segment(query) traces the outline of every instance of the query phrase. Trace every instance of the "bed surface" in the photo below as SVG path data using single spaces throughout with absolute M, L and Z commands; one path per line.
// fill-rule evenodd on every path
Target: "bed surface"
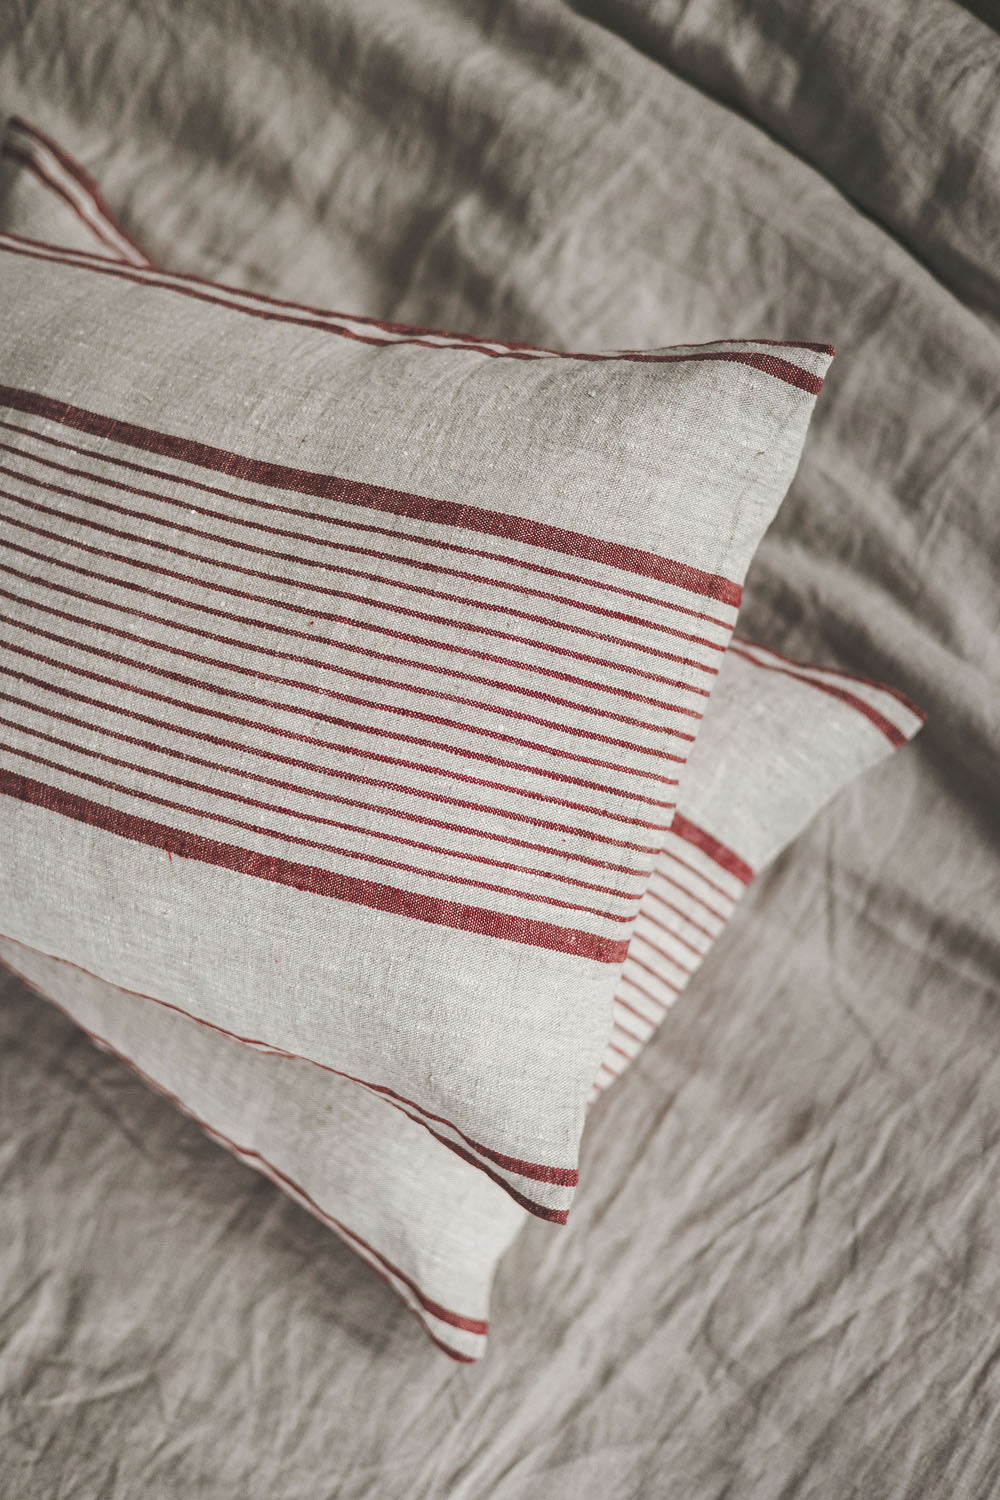
M 1000 35 L 951 0 L 742 0 L 585 4 L 356 0 L 155 6 L 118 0 L 55 0 L 23 11 L 0 53 L 0 106 L 51 131 L 92 170 L 126 227 L 161 263 L 325 305 L 579 350 L 746 336 L 831 340 L 839 347 L 794 489 L 753 565 L 740 628 L 779 649 L 857 670 L 899 686 L 929 713 L 919 740 L 846 792 L 753 888 L 721 941 L 640 1061 L 594 1109 L 577 1203 L 566 1231 L 531 1222 L 501 1266 L 484 1364 L 457 1370 L 429 1346 L 403 1307 L 331 1234 L 223 1151 L 11 979 L 0 983 L 0 1495 L 25 1500 L 536 1500 L 802 1500 L 813 1496 L 985 1500 L 1000 1492 L 1000 472 Z

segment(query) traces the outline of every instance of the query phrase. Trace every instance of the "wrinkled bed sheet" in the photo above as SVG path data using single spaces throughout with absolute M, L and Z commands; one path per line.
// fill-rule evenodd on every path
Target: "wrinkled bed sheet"
M 401 1304 L 335 1239 L 10 980 L 0 994 L 0 1494 L 23 1500 L 438 1500 L 988 1498 L 1000 1489 L 1000 43 L 984 20 L 948 0 L 610 0 L 578 6 L 474 0 L 160 0 L 18 0 L 0 60 L 0 106 L 50 130 L 94 172 L 127 227 L 162 263 L 327 305 L 572 348 L 634 346 L 748 335 L 834 340 L 839 349 L 796 484 L 750 575 L 743 626 L 776 647 L 885 678 L 918 699 L 930 716 L 920 740 L 844 795 L 761 881 L 641 1061 L 594 1111 L 578 1205 L 565 1232 L 532 1222 L 503 1264 L 494 1303 L 494 1342 L 482 1367 L 457 1371 L 427 1344 Z

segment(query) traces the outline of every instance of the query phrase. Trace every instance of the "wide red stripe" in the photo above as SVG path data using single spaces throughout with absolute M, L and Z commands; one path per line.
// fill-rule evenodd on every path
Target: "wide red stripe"
M 416 541 L 429 550 L 476 558 L 614 594 L 726 629 L 731 629 L 731 622 L 674 601 L 639 592 L 609 578 L 598 579 L 544 565 L 537 559 L 528 559 L 446 541 L 441 536 L 411 535 L 392 528 L 362 522 L 354 517 L 349 520 L 322 512 L 318 513 L 244 494 L 90 448 L 37 431 L 29 427 L 0 419 L 0 428 L 27 436 L 38 442 L 57 447 L 109 466 L 113 466 L 229 500 L 244 508 L 248 506 L 301 520 L 394 540 Z M 24 455 L 28 450 L 10 449 Z M 135 487 L 137 493 L 151 493 Z M 260 524 L 243 521 L 246 526 Z
M 426 497 L 261 460 L 103 415 L 33 392 L 0 385 L 0 403 L 12 409 L 39 416 L 101 438 L 264 486 L 307 494 L 376 511 L 385 511 L 438 525 L 473 531 L 592 561 L 617 570 L 638 574 L 738 607 L 743 590 L 731 580 L 658 555 L 535 521 L 473 506 Z
M 676 813 L 671 828 L 671 832 L 700 850 L 722 868 L 745 884 L 750 884 L 754 875 L 754 869 L 744 860 L 720 841 L 685 817 L 680 813 Z
M 315 894 L 460 930 L 554 951 L 572 953 L 602 963 L 622 964 L 627 952 L 628 942 L 416 893 L 233 846 L 111 808 L 7 770 L 0 770 L 0 793 L 165 852 Z

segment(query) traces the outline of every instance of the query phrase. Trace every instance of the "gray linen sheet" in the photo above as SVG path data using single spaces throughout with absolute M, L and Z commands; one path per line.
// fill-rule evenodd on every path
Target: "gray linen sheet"
M 579 5 L 469 0 L 19 1 L 5 11 L 0 104 L 53 132 L 94 171 L 129 230 L 164 263 L 328 305 L 580 349 L 755 335 L 833 340 L 839 349 L 796 484 L 753 568 L 742 626 L 773 646 L 880 676 L 911 694 L 930 714 L 919 741 L 843 795 L 759 883 L 640 1063 L 593 1111 L 578 1202 L 566 1231 L 530 1223 L 501 1267 L 488 1358 L 467 1372 L 439 1357 L 389 1291 L 328 1232 L 216 1146 L 11 979 L 0 994 L 0 1495 L 18 1500 L 598 1500 L 989 1499 L 1000 1490 L 1000 36 L 951 0 L 621 0 Z

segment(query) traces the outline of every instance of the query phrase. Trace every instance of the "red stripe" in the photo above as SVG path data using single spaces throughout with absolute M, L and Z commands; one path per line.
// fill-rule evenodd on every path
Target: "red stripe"
M 219 721 L 234 724 L 254 731 L 340 753 L 358 755 L 366 761 L 445 776 L 451 780 L 527 797 L 534 800 L 609 817 L 617 817 L 577 803 L 507 784 L 491 782 L 459 772 L 381 754 L 371 750 L 361 750 L 292 731 L 282 730 L 218 710 L 191 704 L 153 690 L 126 684 L 112 677 L 77 667 L 74 675 L 112 687 L 119 691 L 123 688 L 133 693 L 189 712 L 202 714 Z M 0 640 L 0 647 L 65 671 L 66 664 L 44 654 Z M 64 687 L 51 685 L 51 691 L 92 703 L 101 701 L 86 698 Z M 326 774 L 343 775 L 348 779 L 358 779 L 349 773 L 330 768 L 312 767 Z M 221 740 L 214 742 L 254 753 L 253 747 Z M 639 802 L 669 808 L 674 804 L 653 802 L 650 798 L 638 798 Z M 161 722 L 133 712 L 131 716 L 156 724 Z M 615 818 L 637 826 L 648 826 L 633 819 Z M 7 668 L 8 675 L 19 676 L 15 670 Z
M 680 908 L 655 892 L 651 890 L 646 894 L 652 899 L 679 917 L 692 928 L 707 938 L 710 942 L 714 942 L 719 934 L 711 931 L 692 918 Z M 642 915 L 649 915 L 645 911 Z
M 683 883 L 665 874 L 661 867 L 654 868 L 652 878 L 658 878 L 673 888 L 679 891 L 701 907 L 711 916 L 724 925 L 729 919 Z M 653 890 L 651 885 L 648 895 L 654 899 L 660 900 L 665 905 L 670 905 Z M 656 851 L 662 856 L 663 851 Z
M 7 957 L 2 964 L 40 998 L 60 1011 L 92 1041 L 130 1069 L 141 1081 L 176 1107 L 211 1137 L 222 1144 L 240 1159 L 259 1162 L 279 1185 L 286 1187 L 326 1225 L 377 1259 L 389 1274 L 406 1286 L 422 1307 L 434 1317 L 459 1329 L 485 1337 L 489 1330 L 488 1322 L 458 1314 L 427 1297 L 413 1280 L 372 1245 L 324 1209 L 303 1186 L 254 1148 L 243 1146 L 197 1115 L 189 1105 L 148 1074 L 132 1059 L 104 1038 L 84 1025 L 74 1013 L 41 988 Z M 446 1351 L 467 1362 L 472 1357 L 443 1345 Z
M 643 919 L 678 943 L 700 961 L 703 960 L 708 950 L 701 950 L 681 936 L 675 928 L 669 927 L 651 916 L 647 910 L 640 913 Z M 643 932 L 637 930 L 633 935 L 632 944 L 640 943 L 676 967 L 683 968 L 676 958 L 663 949 Z M 639 963 L 633 952 L 632 957 Z M 690 973 L 694 971 L 684 969 L 684 971 Z
M 360 594 L 270 573 L 238 564 L 229 558 L 214 558 L 185 549 L 164 541 L 144 538 L 110 525 L 71 514 L 5 490 L 0 490 L 0 496 L 25 508 L 64 521 L 70 521 L 123 542 L 146 546 L 158 553 L 166 553 L 215 568 L 295 590 L 313 593 L 477 636 L 483 636 L 555 655 L 598 662 L 602 665 L 620 665 L 622 670 L 630 670 L 630 664 L 603 661 L 533 637 L 524 637 L 473 622 L 406 607 L 394 601 L 382 600 L 370 594 Z M 615 637 L 567 623 L 561 624 L 531 616 L 533 620 L 553 629 L 560 629 L 649 655 L 659 660 L 675 662 L 710 674 L 716 670 L 697 660 L 660 650 L 644 642 Z M 72 496 L 72 491 L 35 481 L 37 487 Z M 477 601 L 451 596 L 473 611 L 481 607 Z M 119 560 L 137 566 L 149 565 L 120 554 Z M 117 508 L 108 503 L 93 499 L 92 504 L 111 510 Z M 377 580 L 390 589 L 396 587 L 394 579 Z M 64 542 L 70 540 L 53 533 L 41 532 Z M 316 611 L 317 618 L 331 618 L 327 612 Z M 184 575 L 176 575 L 191 585 L 195 581 Z M 726 648 L 719 646 L 712 648 L 721 652 Z
M 450 643 L 430 640 L 395 630 L 384 624 L 297 604 L 289 600 L 277 600 L 203 578 L 196 581 L 187 574 L 134 557 L 124 558 L 118 553 L 83 542 L 66 534 L 40 527 L 7 515 L 6 519 L 9 525 L 56 542 L 63 548 L 70 546 L 79 551 L 160 576 L 174 579 L 190 587 L 196 582 L 200 589 L 220 593 L 309 618 L 311 623 L 317 619 L 339 625 L 346 625 L 372 633 L 492 661 L 516 670 L 535 671 L 558 677 L 559 673 L 537 666 L 530 660 L 510 659 L 478 651 L 460 643 Z M 442 619 L 467 637 L 478 635 L 497 637 L 560 657 L 580 661 L 606 669 L 613 669 L 663 684 L 672 680 L 629 663 L 601 658 L 563 646 L 549 645 L 543 647 L 531 638 L 523 638 Z M 717 676 L 719 668 L 664 653 L 652 653 L 664 659 L 680 661 L 708 675 Z M 44 511 L 48 508 L 1 490 L 2 495 L 19 503 L 25 508 Z M 393 613 L 420 619 L 433 620 L 442 618 L 398 607 Z M 101 579 L 117 587 L 130 587 L 128 583 L 119 577 Z M 108 532 L 109 528 L 90 523 L 91 529 Z M 176 548 L 166 548 L 183 556 L 191 556 Z M 61 512 L 49 511 L 59 519 L 65 519 Z M 204 605 L 192 604 L 187 607 L 205 610 Z M 232 570 L 246 573 L 252 571 L 232 566 Z M 598 690 L 617 692 L 614 688 L 603 688 L 598 684 Z M 61 562 L 61 558 L 44 558 L 49 562 Z M 296 586 L 292 580 L 277 580 L 283 582 Z
M 576 557 L 673 585 L 738 607 L 742 591 L 733 581 L 657 555 L 520 517 L 290 467 L 253 458 L 102 415 L 38 394 L 0 385 L 0 403 L 12 409 L 48 419 L 99 438 L 262 485 L 465 530 L 469 530 Z
M 173 629 L 200 639 L 304 666 L 309 666 L 381 687 L 391 686 L 400 690 L 489 712 L 501 713 L 510 718 L 552 727 L 551 722 L 531 714 L 411 682 L 401 677 L 389 678 L 359 671 L 323 658 L 274 649 L 246 639 L 238 639 L 160 616 L 57 583 L 52 580 L 29 574 L 0 561 L 0 571 L 28 583 L 33 588 L 43 588 L 131 617 L 145 620 L 161 628 Z M 478 682 L 503 692 L 511 692 L 553 705 L 592 714 L 607 720 L 656 733 L 660 732 L 660 725 L 584 702 L 467 674 L 448 671 L 447 675 Z M 31 599 L 32 606 L 74 621 L 79 618 Z M 419 663 L 391 658 L 412 671 L 431 670 Z M 695 711 L 660 703 L 664 712 L 673 710 L 702 717 Z M 571 731 L 610 743 L 621 743 L 581 729 Z M 0 589 L 0 594 L 22 604 L 29 603 L 22 597 Z M 87 621 L 93 628 L 123 634 L 114 627 Z M 307 637 L 313 644 L 325 644 L 320 638 L 311 635 Z M 381 654 L 366 650 L 364 654 L 381 658 Z M 178 651 L 176 647 L 163 646 L 163 649 Z M 154 597 L 162 597 L 149 590 Z
M 294 783 L 211 760 L 91 722 L 40 704 L 0 689 L 0 700 L 36 713 L 44 713 L 46 720 L 55 720 L 113 740 L 214 771 L 234 775 L 288 792 L 377 814 L 382 819 L 400 819 L 472 837 L 484 838 L 505 845 L 639 877 L 643 872 L 562 848 L 488 832 L 483 829 L 429 817 L 384 805 L 346 797 L 314 787 Z M 54 690 L 49 684 L 19 672 L 8 672 L 8 676 L 48 691 Z M 551 825 L 559 831 L 591 838 L 601 838 L 597 833 L 575 829 L 568 825 Z M 613 840 L 607 840 L 615 847 L 628 848 L 652 857 L 656 850 Z M 375 829 L 368 829 L 371 836 L 392 837 Z M 8 727 L 27 728 L 18 721 Z M 138 765 L 130 767 L 151 774 Z M 315 769 L 300 761 L 307 771 Z M 174 726 L 164 725 L 169 731 L 175 732 Z M 351 825 L 333 824 L 343 828 Z
M 39 605 L 48 612 L 58 614 L 68 620 L 184 658 L 253 679 L 318 694 L 340 702 L 481 737 L 605 769 L 615 768 L 617 764 L 530 739 L 504 733 L 501 729 L 469 724 L 409 706 L 395 705 L 384 699 L 376 702 L 334 688 L 271 673 L 237 662 L 226 662 L 183 647 L 149 639 L 115 626 L 89 621 L 70 613 Z M 428 697 L 445 698 L 460 705 L 539 726 L 555 732 L 629 751 L 634 755 L 677 761 L 678 757 L 668 754 L 658 745 L 645 745 L 505 707 L 440 692 L 393 680 L 347 670 L 345 674 L 380 686 Z M 691 743 L 696 737 L 665 724 L 642 725 L 659 737 L 667 736 Z M 337 674 L 343 669 L 330 662 L 318 661 L 310 663 Z M 676 710 L 700 719 L 701 713 L 681 708 Z M 243 652 L 247 649 L 243 642 L 229 641 Z M 104 600 L 105 607 L 115 611 L 116 603 Z M 675 705 L 666 705 L 673 712 Z
M 0 793 L 177 856 L 274 882 L 303 891 L 434 924 L 554 951 L 571 953 L 602 963 L 622 964 L 628 949 L 627 942 L 408 891 L 233 846 L 114 809 L 7 770 L 0 770 Z
M 369 645 L 355 646 L 343 640 L 320 636 L 264 617 L 254 618 L 186 599 L 182 607 L 196 613 L 279 634 L 283 638 L 288 637 L 404 667 L 408 671 L 420 671 L 494 687 L 501 686 L 495 680 L 464 672 L 458 667 L 415 661 L 377 650 Z M 597 693 L 646 704 L 667 713 L 672 705 L 646 695 L 634 693 L 618 685 L 606 685 L 530 661 L 520 662 L 457 644 L 420 637 L 383 626 L 362 625 L 373 632 L 432 650 L 463 655 L 513 670 L 520 670 Z M 177 597 L 118 576 L 110 577 L 69 562 L 62 556 L 55 557 L 7 540 L 6 548 L 48 565 L 54 565 L 89 579 L 176 605 Z M 264 605 L 268 610 L 281 608 L 297 613 L 309 613 L 299 607 L 239 590 L 216 585 L 206 585 L 214 590 Z M 705 697 L 710 696 L 709 691 L 633 667 L 629 674 Z M 185 575 L 133 560 L 131 566 L 182 581 Z M 547 702 L 567 702 L 515 684 L 511 689 Z M 313 613 L 309 615 L 310 623 L 318 617 L 328 619 L 337 624 L 360 624 L 340 616 Z M 88 552 L 104 558 L 113 558 L 114 554 L 101 549 L 85 548 Z M 144 614 L 117 603 L 115 608 L 127 613 Z M 174 628 L 188 631 L 193 628 L 177 623 Z M 86 544 L 73 542 L 79 550 Z M 47 587 L 65 587 L 45 582 Z M 143 616 L 160 623 L 155 616 Z M 24 523 L 12 522 L 24 529 Z
M 554 872 L 523 866 L 462 850 L 453 850 L 412 839 L 377 828 L 367 828 L 273 804 L 216 786 L 207 785 L 119 758 L 91 747 L 81 746 L 43 730 L 0 715 L 0 724 L 24 733 L 33 741 L 40 740 L 146 777 L 279 815 L 391 842 L 398 845 L 490 867 L 529 875 L 624 900 L 637 900 L 640 893 L 627 893 Z M 113 790 L 155 801 L 174 810 L 211 818 L 265 836 L 289 840 L 343 858 L 364 860 L 436 879 L 451 880 L 455 877 L 432 870 L 419 869 L 374 855 L 331 846 L 300 838 L 283 831 L 250 825 L 222 814 L 195 808 L 90 776 L 71 767 L 43 760 L 44 764 L 70 775 L 87 777 Z M 568 903 L 462 877 L 458 882 L 497 893 L 564 906 Z M 644 872 L 602 861 L 582 859 L 586 863 L 641 879 Z M 242 777 L 244 773 L 233 768 L 180 755 L 183 760 L 192 761 L 234 777 Z M 0 698 L 38 712 L 50 713 L 0 690 Z M 285 790 L 304 795 L 324 796 L 312 789 L 271 782 Z M 555 849 L 547 852 L 576 861 L 581 857 Z M 390 819 L 394 815 L 392 808 L 375 809 Z M 162 754 L 178 754 L 150 744 L 152 750 Z M 36 759 L 30 752 L 14 751 L 10 745 L 0 747 Z M 593 912 L 590 908 L 571 906 L 576 910 Z M 513 841 L 504 839 L 497 841 L 507 844 Z
M 5 142 L 0 149 L 0 154 L 19 163 L 23 167 L 29 170 L 68 207 L 77 219 L 84 224 L 92 236 L 103 241 L 119 262 L 123 260 L 118 247 L 107 235 L 103 227 L 89 219 L 71 193 L 48 172 L 40 161 L 35 158 L 29 151 L 20 149 L 9 142 Z M 80 253 L 89 254 L 85 251 Z
M 671 828 L 671 832 L 699 849 L 717 864 L 744 884 L 748 884 L 752 881 L 754 874 L 753 868 L 737 854 L 707 832 L 679 813 L 676 813 Z
M 434 791 L 369 777 L 337 768 L 328 767 L 192 729 L 177 722 L 169 722 L 79 693 L 7 667 L 6 674 L 33 687 L 71 698 L 106 711 L 206 743 L 260 757 L 267 762 L 294 767 L 318 776 L 327 776 L 469 810 L 556 832 L 597 840 L 603 844 L 640 853 L 650 857 L 659 853 L 655 848 L 630 841 L 614 839 L 604 833 L 532 816 L 504 808 L 453 797 Z M 540 799 L 554 801 L 586 814 L 661 832 L 664 826 L 625 817 L 583 804 L 561 803 L 559 799 Z M 315 791 L 313 795 L 328 797 L 334 801 L 371 809 L 371 805 L 334 794 Z M 398 810 L 393 815 L 445 827 L 453 826 Z M 105 728 L 101 732 L 139 745 L 144 742 Z M 46 706 L 46 714 L 71 722 L 84 723 Z M 22 601 L 8 591 L 0 590 L 0 596 Z M 273 778 L 257 776 L 264 781 L 271 782 Z M 179 751 L 167 750 L 169 754 L 182 755 Z
M 894 748 L 900 748 L 908 742 L 909 736 L 903 732 L 890 720 L 865 700 L 843 688 L 812 676 L 804 675 L 803 671 L 757 659 L 738 647 L 733 647 L 739 656 L 761 669 L 776 672 L 807 684 L 855 709 L 883 734 Z M 913 710 L 923 723 L 925 716 L 918 710 Z
M 114 466 L 234 501 L 240 507 L 251 505 L 263 510 L 329 526 L 399 540 L 417 541 L 428 549 L 478 558 L 626 597 L 657 608 L 663 608 L 729 630 L 731 623 L 703 611 L 630 589 L 609 579 L 594 579 L 502 553 L 447 542 L 440 537 L 410 535 L 391 528 L 364 523 L 353 518 L 347 520 L 321 512 L 317 513 L 228 490 L 164 470 L 98 451 L 36 431 L 29 427 L 0 420 L 0 427 L 110 466 Z M 10 449 L 41 462 L 45 461 L 23 449 Z M 244 526 L 260 524 L 243 521 Z M 136 489 L 137 493 L 151 493 Z
M 469 1147 L 524 1177 L 561 1186 L 576 1186 L 579 1174 L 573 1169 L 549 1167 L 492 1152 L 466 1136 L 448 1120 L 427 1110 L 386 1086 L 369 1082 L 283 1048 L 231 1032 L 172 1003 L 153 996 L 114 985 L 114 989 L 161 1006 L 211 1031 L 266 1054 L 308 1064 L 358 1085 L 375 1094 L 390 1106 L 399 1109 L 462 1159 L 487 1175 L 519 1204 L 537 1217 L 561 1224 L 567 1221 L 569 1211 L 552 1209 L 526 1198 L 482 1161 L 462 1149 L 456 1142 L 434 1130 L 428 1121 L 447 1126 Z M 61 958 L 54 960 L 104 983 L 108 982 L 77 964 Z
M 52 760 L 35 752 L 0 742 L 0 751 L 108 790 L 191 816 L 202 818 L 260 836 L 345 858 L 383 866 L 428 879 L 472 888 L 568 911 L 575 911 L 611 922 L 634 922 L 636 913 L 617 916 L 613 913 L 548 896 L 515 890 L 488 882 L 477 880 L 467 875 L 455 876 L 370 854 L 361 854 L 281 831 L 241 821 L 220 812 L 212 812 L 116 782 Z M 271 858 L 257 852 L 243 850 L 242 854 L 250 858 Z M 159 779 L 173 781 L 179 780 L 161 773 Z M 53 738 L 36 731 L 38 739 Z M 113 817 L 115 809 L 107 809 Z M 349 881 L 356 877 L 343 876 Z
M 346 339 L 381 347 L 411 344 L 433 349 L 461 349 L 488 357 L 535 360 L 552 358 L 599 363 L 695 363 L 717 361 L 737 363 L 760 371 L 816 396 L 822 390 L 823 378 L 782 357 L 753 350 L 688 349 L 670 354 L 659 351 L 617 351 L 606 353 L 501 349 L 474 342 L 440 343 L 418 335 L 387 340 L 361 334 L 345 325 L 322 318 L 306 317 L 245 305 L 249 300 L 258 300 L 253 293 L 191 278 L 164 280 L 148 268 L 129 268 L 108 262 L 79 264 L 74 251 L 54 246 L 56 253 L 38 253 L 43 244 L 6 231 L 4 238 L 18 243 L 0 244 L 0 250 L 34 259 L 49 260 L 115 278 L 126 279 L 263 320 L 308 327 Z M 244 300 L 233 301 L 217 292 L 228 292 Z M 288 306 L 271 299 L 271 306 Z
M 8 126 L 40 143 L 49 150 L 63 168 L 76 182 L 90 199 L 95 210 L 117 237 L 137 255 L 145 266 L 152 268 L 152 263 L 147 255 L 123 229 L 104 198 L 94 178 L 52 138 L 38 128 L 17 116 L 12 116 L 8 122 Z M 120 247 L 113 246 L 121 255 Z
M 694 866 L 679 856 L 666 845 L 661 851 L 661 858 L 667 858 L 690 874 L 696 876 L 698 880 L 723 897 L 728 901 L 735 904 L 732 895 L 719 884 L 703 874 Z M 659 869 L 654 869 L 652 879 L 659 877 L 667 879 Z M 667 832 L 674 832 L 673 822 Z M 675 813 L 674 823 L 677 821 Z
M 665 1011 L 669 1008 L 668 1004 L 654 995 L 634 978 L 627 963 L 620 982 L 628 984 L 652 1004 Z M 665 977 L 650 970 L 649 972 L 659 983 L 676 997 L 682 993 L 686 985 L 677 985 L 669 981 Z
M 370 558 L 404 569 L 440 574 L 491 589 L 505 590 L 669 635 L 716 650 L 725 650 L 725 645 L 657 621 L 503 579 L 475 573 L 408 556 L 273 526 L 192 502 L 189 498 L 179 499 L 37 455 L 11 444 L 0 443 L 0 450 L 79 479 L 106 486 L 245 529 L 250 529 L 278 538 Z M 300 551 L 288 553 L 221 536 L 178 521 L 164 520 L 149 511 L 114 504 L 80 490 L 67 488 L 2 465 L 0 472 L 20 481 L 149 523 L 263 556 L 314 567 L 377 583 L 387 583 L 386 576 L 332 562 L 314 561 Z M 620 639 L 507 606 L 477 599 L 474 605 L 555 628 L 569 628 L 579 633 L 620 644 Z M 393 586 L 433 598 L 470 603 L 468 595 L 456 595 L 393 578 Z M 665 600 L 659 607 L 669 610 L 675 607 Z
M 125 656 L 1 614 L 0 621 L 31 634 L 144 673 L 218 696 L 322 722 L 334 727 L 433 750 L 439 753 L 479 762 L 561 783 L 581 786 L 606 796 L 613 795 L 645 800 L 640 794 L 519 761 L 507 760 L 460 746 L 353 721 L 315 709 L 308 709 L 209 682 L 156 665 L 140 664 Z M 677 785 L 676 779 L 663 777 L 641 768 L 620 766 L 527 741 L 527 747 L 565 759 L 642 778 L 660 785 Z M 122 681 L 117 684 L 123 690 L 159 696 L 133 683 Z M 224 717 L 198 704 L 181 701 L 181 706 L 192 712 L 209 712 L 212 716 Z M 341 746 L 342 752 L 362 756 L 368 753 L 364 748 Z M 65 661 L 61 666 L 85 677 L 95 675 L 86 669 L 71 667 Z M 450 775 L 446 768 L 429 765 L 423 768 L 433 774 Z M 659 759 L 683 763 L 681 758 L 661 752 Z M 267 732 L 281 734 L 280 730 L 273 728 Z
M 456 594 L 408 582 L 402 578 L 325 562 L 316 562 L 298 552 L 281 552 L 173 521 L 26 474 L 1 464 L 0 473 L 46 492 L 78 500 L 94 508 L 218 544 L 231 552 L 238 551 L 357 578 L 378 585 L 462 605 L 473 610 L 489 611 L 539 624 L 549 630 L 569 630 L 573 634 L 623 647 L 664 655 L 645 643 L 590 629 L 572 620 L 555 619 L 465 594 Z M 143 544 L 215 567 L 226 567 L 250 576 L 368 605 L 460 628 L 470 628 L 449 618 L 409 610 L 369 594 L 359 595 L 318 584 L 289 579 L 183 549 L 164 541 L 143 537 L 78 516 L 65 517 L 119 539 Z M 666 625 L 621 614 L 624 621 L 718 652 L 726 650 L 723 644 Z M 523 640 L 481 625 L 475 629 L 505 640 Z M 64 516 L 65 512 L 21 499 L 49 515 Z M 388 560 L 404 568 L 409 565 L 406 559 L 390 554 Z M 581 608 L 573 600 L 561 599 L 571 609 Z M 238 518 L 221 516 L 223 520 L 240 526 Z M 696 664 L 666 653 L 666 659 Z M 9 500 L 20 498 L 1 490 Z
M 776 658 L 786 665 L 800 672 L 815 672 L 834 675 L 867 686 L 896 700 L 923 723 L 927 717 L 923 710 L 901 690 L 847 669 L 814 662 L 805 662 L 789 657 L 769 646 L 765 646 L 744 637 L 733 635 L 732 641 L 735 646 L 745 648 L 753 652 L 759 651 Z M 763 665 L 754 658 L 754 665 Z M 741 654 L 746 655 L 746 649 Z

